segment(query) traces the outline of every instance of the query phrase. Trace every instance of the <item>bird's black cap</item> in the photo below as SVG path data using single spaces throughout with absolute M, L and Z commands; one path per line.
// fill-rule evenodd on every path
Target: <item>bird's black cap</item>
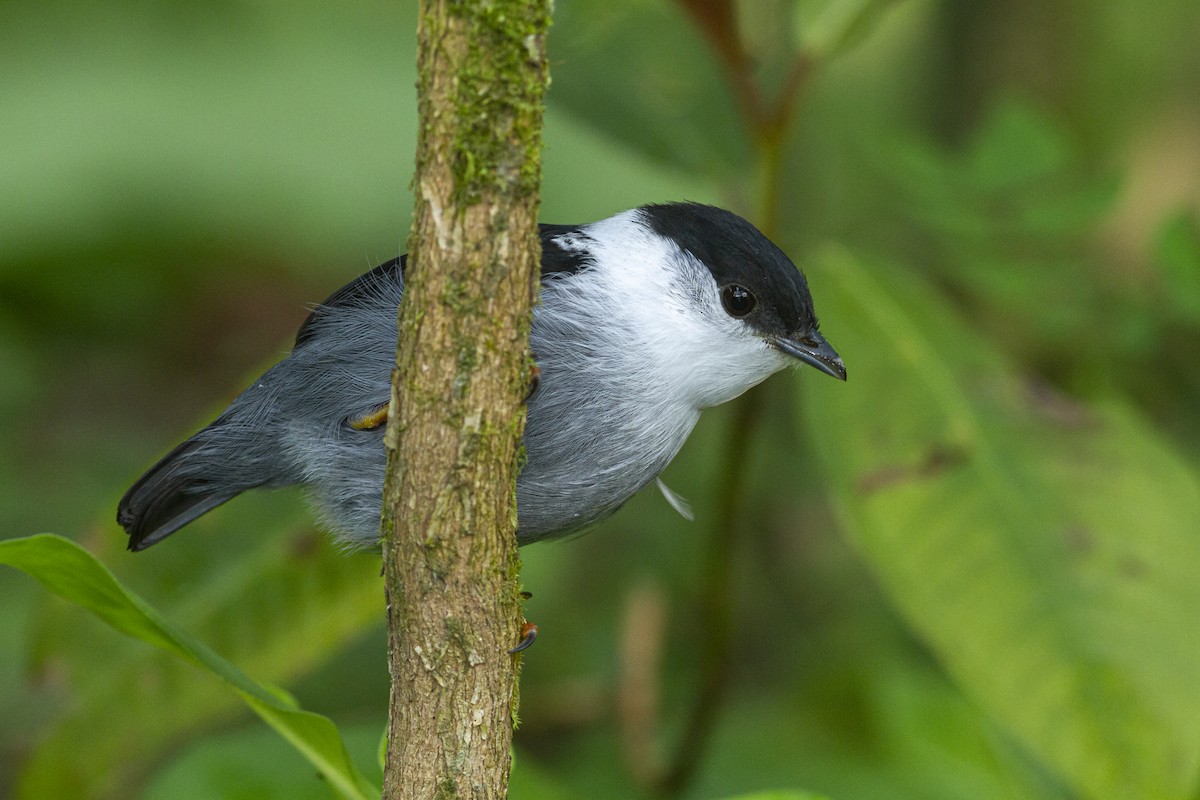
M 670 239 L 708 268 L 719 286 L 738 285 L 755 294 L 757 305 L 745 318 L 746 322 L 761 332 L 771 345 L 839 379 L 845 380 L 845 369 L 836 353 L 820 334 L 811 296 L 804 275 L 783 252 L 751 223 L 736 214 L 714 206 L 686 202 L 642 206 L 641 210 L 652 230 Z
M 733 284 L 742 285 L 756 294 L 763 318 L 746 320 L 768 333 L 785 335 L 809 331 L 817 326 L 810 293 L 803 275 L 786 255 L 753 225 L 741 217 L 724 209 L 696 203 L 672 203 L 642 207 L 647 219 L 655 232 L 674 241 L 708 268 L 719 286 Z

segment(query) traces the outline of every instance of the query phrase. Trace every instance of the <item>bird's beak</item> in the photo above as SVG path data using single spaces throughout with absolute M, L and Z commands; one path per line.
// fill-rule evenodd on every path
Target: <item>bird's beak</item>
M 818 333 L 814 332 L 795 339 L 782 337 L 774 337 L 768 342 L 779 351 L 796 358 L 826 374 L 844 381 L 846 380 L 846 369 L 840 357 L 831 345 Z

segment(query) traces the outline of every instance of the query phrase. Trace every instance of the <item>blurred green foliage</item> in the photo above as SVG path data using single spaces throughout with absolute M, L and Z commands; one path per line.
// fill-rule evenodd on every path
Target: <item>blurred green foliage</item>
M 219 678 L 266 722 L 308 759 L 339 797 L 361 800 L 379 795 L 379 789 L 360 774 L 336 726 L 328 718 L 302 710 L 286 691 L 254 682 L 233 665 L 163 617 L 144 600 L 121 585 L 96 558 L 73 541 L 50 533 L 0 540 L 0 563 L 17 568 L 38 579 L 49 591 L 89 611 L 116 630 L 151 645 Z M 49 796 L 85 794 L 104 783 L 117 784 L 122 776 L 103 759 L 94 771 L 80 769 L 84 760 L 74 757 L 75 749 L 49 756 L 50 747 L 41 747 L 37 757 L 43 773 L 39 777 L 37 766 L 27 769 L 22 789 L 27 793 Z M 101 782 L 91 778 L 97 773 L 105 775 Z
M 717 798 L 796 789 L 836 798 L 1197 798 L 1200 766 L 1200 417 L 1200 8 L 1191 0 L 884 2 L 861 0 L 744 0 L 732 9 L 764 105 L 788 91 L 797 54 L 812 61 L 777 153 L 769 157 L 701 15 L 724 6 L 719 0 L 559 0 L 552 34 L 542 219 L 583 222 L 644 202 L 683 198 L 720 203 L 757 218 L 809 276 L 824 332 L 845 356 L 851 379 L 843 386 L 808 371 L 775 378 L 750 394 L 753 425 L 735 407 L 710 411 L 665 478 L 698 512 L 690 525 L 646 492 L 600 529 L 568 542 L 525 548 L 523 577 L 543 636 L 524 662 L 513 797 L 645 797 L 681 739 L 705 677 L 713 600 L 735 624 L 727 672 L 712 709 L 715 727 L 679 797 Z M 145 554 L 125 554 L 113 508 L 129 482 L 283 351 L 310 303 L 404 247 L 415 124 L 414 4 L 61 2 L 0 2 L 0 538 L 52 530 L 80 541 L 158 610 L 248 673 L 338 721 L 363 771 L 371 769 L 387 707 L 378 557 L 338 555 L 314 529 L 295 491 L 240 498 Z M 330 789 L 215 679 L 104 628 L 12 571 L 0 576 L 0 797 L 323 797 Z M 744 432 L 749 445 L 718 597 L 703 567 L 719 539 L 729 442 Z

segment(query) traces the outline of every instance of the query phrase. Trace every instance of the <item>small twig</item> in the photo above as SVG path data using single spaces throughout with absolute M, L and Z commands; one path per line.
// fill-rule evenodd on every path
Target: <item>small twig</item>
M 762 94 L 753 78 L 750 61 L 743 45 L 733 4 L 727 0 L 677 0 L 707 39 L 712 49 L 722 63 L 726 77 L 730 81 L 733 98 L 738 105 L 742 117 L 753 132 L 759 129 L 767 122 L 769 117 Z
M 663 587 L 652 582 L 633 588 L 627 599 L 622 629 L 620 678 L 617 693 L 617 709 L 624 757 L 634 780 L 643 790 L 652 790 L 663 773 L 663 756 L 657 736 L 660 722 L 660 694 L 659 677 L 661 669 L 667 616 Z
M 794 56 L 786 78 L 777 99 L 771 121 L 773 127 L 782 133 L 790 127 L 796 110 L 812 81 L 817 68 L 817 62 L 806 53 L 802 52 Z
M 761 392 L 752 392 L 736 404 L 727 437 L 726 460 L 717 484 L 720 488 L 720 500 L 700 582 L 701 589 L 700 606 L 704 635 L 701 654 L 702 672 L 698 691 L 673 760 L 658 782 L 658 792 L 665 797 L 678 797 L 694 776 L 716 722 L 728 676 L 728 658 L 734 630 L 734 612 L 732 584 L 733 562 L 744 478 L 753 433 L 762 410 Z
M 701 578 L 702 652 L 702 676 L 684 733 L 671 763 L 658 782 L 658 792 L 665 797 L 679 797 L 695 774 L 717 719 L 729 674 L 729 654 L 733 639 L 735 617 L 732 586 L 738 512 L 740 508 L 749 447 L 755 425 L 765 410 L 761 392 L 752 392 L 736 404 L 722 473 L 717 483 L 721 498 Z M 722 65 L 747 130 L 755 144 L 759 159 L 760 189 L 756 220 L 763 233 L 772 239 L 778 231 L 782 191 L 782 164 L 786 135 L 794 121 L 799 106 L 820 64 L 805 51 L 795 55 L 779 93 L 769 108 L 756 82 L 728 0 L 677 0 L 708 38 Z

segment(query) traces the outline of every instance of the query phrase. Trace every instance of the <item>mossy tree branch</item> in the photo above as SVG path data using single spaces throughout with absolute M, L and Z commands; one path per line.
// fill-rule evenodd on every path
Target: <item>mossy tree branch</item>
M 550 15 L 550 0 L 424 0 L 419 13 L 418 46 L 420 129 L 415 180 L 415 209 L 387 436 L 389 466 L 384 495 L 384 570 L 389 613 L 389 663 L 392 679 L 389 737 L 383 794 L 385 798 L 505 798 L 516 697 L 516 658 L 506 652 L 519 640 L 520 606 L 514 489 L 529 378 L 528 336 L 541 251 L 536 233 L 543 96 L 548 80 L 544 43 Z

